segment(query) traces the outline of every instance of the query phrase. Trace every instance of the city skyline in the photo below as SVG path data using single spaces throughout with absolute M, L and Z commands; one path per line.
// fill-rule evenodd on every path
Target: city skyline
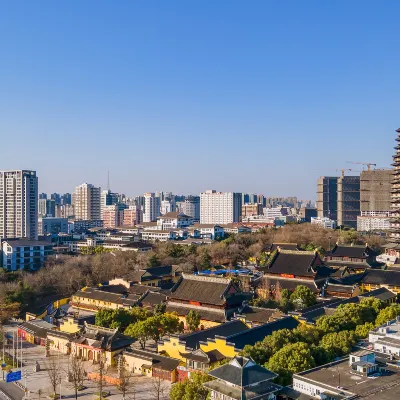
M 15 149 L 15 137 L 22 144 L 17 151 L 3 152 L 0 169 L 26 168 L 37 170 L 41 191 L 71 192 L 83 180 L 106 189 L 107 171 L 111 170 L 111 186 L 114 191 L 134 194 L 161 189 L 195 194 L 210 188 L 225 191 L 243 191 L 315 199 L 315 183 L 319 176 L 336 175 L 337 168 L 353 168 L 345 161 L 368 161 L 387 168 L 391 155 L 394 130 L 398 128 L 399 84 L 397 67 L 399 63 L 397 18 L 400 8 L 399 2 L 343 1 L 327 3 L 312 1 L 305 3 L 253 2 L 251 6 L 238 1 L 196 4 L 173 1 L 173 5 L 123 1 L 113 4 L 106 2 L 22 3 L 17 1 L 3 5 L 0 20 L 3 62 L 0 66 L 2 85 L 0 128 L 3 148 Z

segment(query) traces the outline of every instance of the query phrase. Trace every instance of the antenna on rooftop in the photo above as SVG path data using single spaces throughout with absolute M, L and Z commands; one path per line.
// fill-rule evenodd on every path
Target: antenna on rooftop
M 108 190 L 110 190 L 110 178 L 109 169 L 108 171 L 107 186 Z

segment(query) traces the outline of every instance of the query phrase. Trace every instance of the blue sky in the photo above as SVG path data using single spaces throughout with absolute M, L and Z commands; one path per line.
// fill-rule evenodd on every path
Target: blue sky
M 302 198 L 315 198 L 317 176 L 336 174 L 336 168 L 362 169 L 345 161 L 370 161 L 383 167 L 390 165 L 396 129 L 400 126 L 400 32 L 399 27 L 400 1 L 236 1 L 230 0 L 208 1 L 121 1 L 82 0 L 60 1 L 0 1 L 0 169 L 30 168 L 38 171 L 41 192 L 71 192 L 79 183 L 88 182 L 106 187 L 109 169 L 112 189 L 132 195 L 146 191 L 171 190 L 177 193 L 197 193 L 207 188 L 264 193 L 269 196 L 296 195 Z

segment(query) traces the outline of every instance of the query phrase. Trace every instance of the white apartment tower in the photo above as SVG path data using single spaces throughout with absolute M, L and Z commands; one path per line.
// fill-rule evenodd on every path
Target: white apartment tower
M 77 220 L 101 220 L 101 188 L 95 186 L 91 184 L 84 183 L 76 187 L 75 191 L 72 196 L 73 206 L 74 204 L 75 218 Z
M 217 192 L 214 190 L 207 190 L 200 194 L 200 223 L 205 224 L 227 224 L 240 221 L 242 200 L 242 196 L 241 193 L 227 192 Z
M 145 201 L 144 208 L 143 218 L 143 222 L 152 222 L 157 220 L 157 217 L 161 215 L 160 211 L 161 203 L 161 199 L 153 193 L 145 193 L 144 196 Z
M 35 171 L 23 170 L 16 170 L 12 171 L 0 171 L 0 238 L 28 238 L 36 241 L 38 237 L 38 179 Z

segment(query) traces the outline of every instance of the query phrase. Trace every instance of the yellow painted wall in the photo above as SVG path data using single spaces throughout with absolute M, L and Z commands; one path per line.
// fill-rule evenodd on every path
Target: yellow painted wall
M 208 341 L 207 344 L 200 344 L 200 348 L 204 351 L 207 352 L 213 350 L 217 350 L 226 357 L 232 358 L 236 355 L 238 355 L 233 346 L 227 345 L 226 340 L 224 339 L 217 338 L 213 341 Z
M 47 336 L 50 341 L 50 350 L 56 351 L 59 352 L 63 354 L 69 354 L 70 350 L 69 341 L 67 338 L 63 338 L 56 336 L 54 336 L 49 333 Z
M 75 333 L 79 331 L 81 329 L 80 328 L 77 321 L 75 321 L 73 317 L 68 317 L 67 319 L 63 321 L 60 325 L 60 331 L 70 333 Z
M 152 372 L 151 368 L 142 368 L 142 365 L 149 365 L 150 361 L 148 359 L 144 359 L 137 356 L 125 355 L 124 358 L 125 364 L 127 367 L 128 371 L 133 373 L 136 374 L 140 374 L 151 377 L 152 376 Z
M 101 300 L 91 299 L 73 295 L 72 298 L 72 302 L 74 303 L 74 307 L 80 309 L 86 309 L 92 311 L 94 307 L 95 308 L 104 309 L 117 309 L 122 307 L 119 304 L 110 302 L 106 302 Z M 87 306 L 89 307 L 84 307 Z
M 168 340 L 164 340 L 162 344 L 160 342 L 158 345 L 158 351 L 159 353 L 163 352 L 167 353 L 169 357 L 179 359 L 183 361 L 185 360 L 180 356 L 180 352 L 182 353 L 186 353 L 185 345 L 179 343 L 179 339 L 174 337 L 170 337 Z

